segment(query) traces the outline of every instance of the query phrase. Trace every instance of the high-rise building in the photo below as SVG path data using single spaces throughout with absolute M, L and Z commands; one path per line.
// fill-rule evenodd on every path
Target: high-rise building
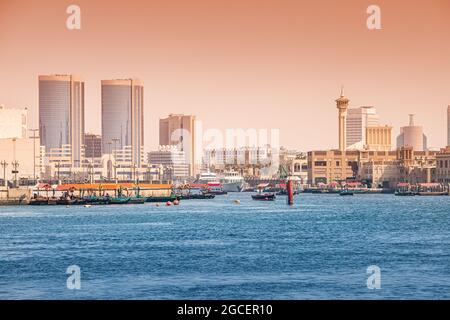
M 449 104 L 447 111 L 447 132 L 448 130 L 447 135 L 448 135 L 447 140 L 447 145 L 450 146 L 450 106 Z
M 366 129 L 365 140 L 365 144 L 364 148 L 368 150 L 375 151 L 390 151 L 392 148 L 392 126 L 367 126 Z
M 41 145 L 45 147 L 45 152 L 54 156 L 64 153 L 68 158 L 72 167 L 81 167 L 83 158 L 84 132 L 84 82 L 81 78 L 71 75 L 43 75 L 39 77 L 39 123 L 40 139 Z
M 197 174 L 195 154 L 195 116 L 191 115 L 175 114 L 170 114 L 168 118 L 160 119 L 159 126 L 159 145 L 177 145 L 180 151 L 184 151 L 186 156 L 186 161 L 189 165 L 189 172 L 190 176 L 194 176 Z
M 7 109 L 4 105 L 0 105 L 0 139 L 5 139 L 16 138 L 21 139 L 27 137 L 28 123 L 28 112 L 27 108 L 23 109 Z
M 414 123 L 414 115 L 410 113 L 409 118 L 410 118 L 409 125 L 400 128 L 400 134 L 397 138 L 397 149 L 406 146 L 412 147 L 414 151 L 427 151 L 427 138 L 423 132 L 423 126 L 416 126 Z
M 114 154 L 118 161 L 127 162 L 134 166 L 140 168 L 144 161 L 144 90 L 143 83 L 137 79 L 122 79 L 120 80 L 104 80 L 101 82 L 102 90 L 102 150 L 103 154 Z
M 366 128 L 378 126 L 378 116 L 375 107 L 371 106 L 365 106 L 357 108 L 352 108 L 348 109 L 347 113 L 346 122 L 346 142 L 347 150 L 363 150 L 366 142 Z
M 339 114 L 338 115 L 339 137 L 339 150 L 344 151 L 346 150 L 346 123 L 347 111 L 349 103 L 349 99 L 347 99 L 344 95 L 343 90 L 342 88 L 340 97 L 336 100 L 336 102 Z
M 102 156 L 102 138 L 100 135 L 90 134 L 85 134 L 85 139 L 84 137 L 85 145 L 85 158 L 89 160 L 89 159 L 96 158 L 101 158 Z

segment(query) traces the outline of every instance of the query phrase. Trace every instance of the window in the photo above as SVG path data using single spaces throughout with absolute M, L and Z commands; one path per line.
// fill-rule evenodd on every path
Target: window
M 316 167 L 325 167 L 327 166 L 327 162 L 325 161 L 315 161 L 314 164 Z

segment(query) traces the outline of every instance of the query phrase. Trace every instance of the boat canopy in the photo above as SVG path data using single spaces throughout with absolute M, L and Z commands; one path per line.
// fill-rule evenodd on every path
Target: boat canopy
M 398 183 L 397 186 L 398 187 L 409 187 L 410 185 L 411 184 L 404 182 L 400 182 L 402 183 Z
M 52 186 L 50 184 L 44 183 L 38 183 L 34 188 L 38 190 L 48 190 L 52 189 Z
M 81 190 L 107 190 L 130 189 L 137 189 L 137 188 L 145 190 L 160 190 L 171 189 L 173 185 L 167 184 L 145 184 L 123 183 L 100 183 L 98 184 L 64 184 L 56 186 L 56 190 L 60 191 Z

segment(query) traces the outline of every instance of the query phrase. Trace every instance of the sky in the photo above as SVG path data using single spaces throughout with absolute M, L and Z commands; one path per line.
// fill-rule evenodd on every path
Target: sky
M 86 85 L 86 128 L 88 132 L 101 133 L 101 80 L 136 77 L 145 82 L 145 127 L 146 149 L 156 149 L 158 142 L 158 119 L 173 113 L 195 114 L 203 123 L 204 128 L 230 129 L 234 128 L 279 129 L 282 146 L 303 150 L 336 148 L 338 144 L 336 99 L 343 84 L 351 106 L 372 105 L 376 107 L 382 124 L 392 125 L 394 138 L 408 121 L 408 113 L 416 114 L 415 123 L 423 125 L 430 147 L 439 148 L 446 144 L 446 111 L 450 101 L 450 0 L 318 0 L 312 1 L 290 0 L 139 0 L 116 1 L 95 0 L 0 0 L 0 103 L 10 107 L 29 107 L 31 127 L 38 127 L 38 74 L 77 74 L 84 78 Z M 373 3 L 381 8 L 382 30 L 370 30 L 366 27 L 367 7 Z M 76 3 L 81 9 L 81 30 L 66 29 L 67 7 Z

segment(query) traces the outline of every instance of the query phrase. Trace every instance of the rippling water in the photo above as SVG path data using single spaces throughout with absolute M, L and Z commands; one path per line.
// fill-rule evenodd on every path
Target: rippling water
M 252 201 L 249 193 L 217 196 L 214 200 L 188 200 L 175 207 L 157 207 L 153 204 L 131 206 L 65 207 L 0 207 L 0 298 L 5 299 L 391 299 L 450 299 L 450 197 L 396 197 L 392 195 L 361 195 L 352 197 L 304 194 L 297 196 L 295 207 L 287 207 L 285 197 L 279 197 L 274 203 Z M 81 269 L 81 290 L 68 290 L 66 268 L 71 265 L 78 265 Z M 381 290 L 367 289 L 367 268 L 370 264 L 381 267 Z M 240 206 L 232 202 L 236 199 L 242 200 Z

